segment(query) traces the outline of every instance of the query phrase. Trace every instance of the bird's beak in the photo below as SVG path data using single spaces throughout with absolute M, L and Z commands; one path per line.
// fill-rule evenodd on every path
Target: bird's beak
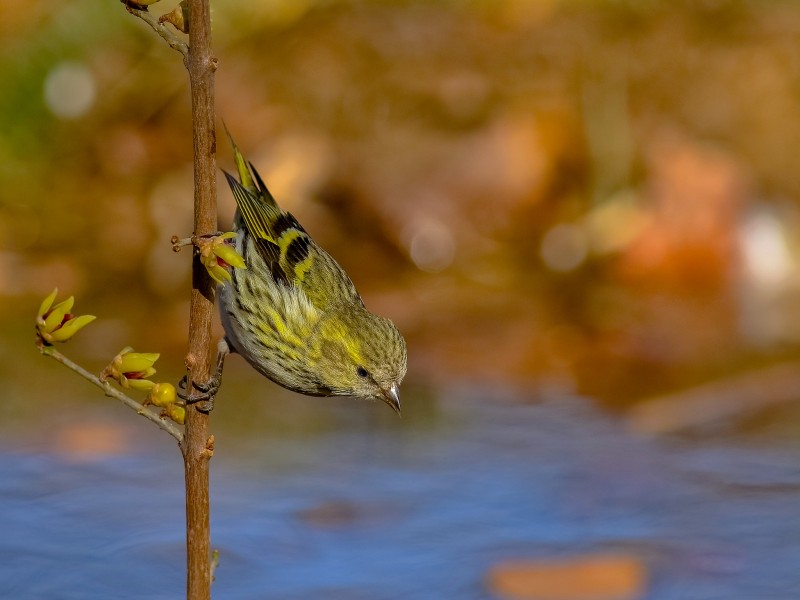
M 401 417 L 401 404 L 399 394 L 399 389 L 397 384 L 394 382 L 388 390 L 383 390 L 383 396 L 381 399 L 387 404 Z

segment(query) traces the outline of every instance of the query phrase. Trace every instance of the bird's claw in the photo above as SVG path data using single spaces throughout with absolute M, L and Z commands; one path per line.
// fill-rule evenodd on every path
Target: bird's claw
M 184 375 L 178 384 L 178 388 L 177 395 L 185 401 L 187 405 L 195 405 L 198 410 L 205 413 L 210 413 L 214 407 L 214 399 L 221 385 L 224 361 L 230 350 L 227 340 L 223 337 L 218 343 L 216 365 L 214 373 L 207 383 L 191 382 L 192 391 L 187 392 L 188 384 L 189 380 L 188 375 Z
M 198 410 L 205 413 L 210 413 L 214 407 L 214 399 L 221 385 L 221 378 L 215 375 L 207 383 L 200 383 L 192 381 L 192 391 L 187 393 L 188 381 L 188 376 L 184 375 L 178 384 L 178 388 L 177 395 L 186 402 L 187 405 L 195 405 Z

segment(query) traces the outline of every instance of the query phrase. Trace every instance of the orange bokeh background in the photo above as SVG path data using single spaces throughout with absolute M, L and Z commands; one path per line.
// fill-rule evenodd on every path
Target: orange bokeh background
M 463 382 L 530 389 L 567 388 L 616 405 L 794 354 L 800 330 L 794 307 L 798 289 L 797 196 L 800 186 L 793 160 L 800 137 L 796 83 L 800 70 L 800 9 L 791 3 L 704 2 L 648 3 L 523 0 L 446 2 L 240 2 L 214 2 L 214 45 L 220 64 L 217 76 L 217 111 L 279 199 L 348 270 L 371 308 L 394 319 L 410 341 L 410 381 L 433 387 Z M 180 57 L 115 3 L 4 3 L 0 27 L 4 84 L 0 94 L 0 210 L 0 300 L 7 325 L 4 366 L 27 342 L 30 330 L 20 324 L 54 285 L 78 297 L 78 309 L 101 317 L 72 346 L 74 352 L 97 361 L 126 345 L 163 351 L 179 365 L 187 327 L 188 255 L 171 253 L 168 238 L 191 231 L 191 143 L 187 83 Z M 220 226 L 230 224 L 234 201 L 219 181 Z M 219 127 L 219 165 L 230 170 L 232 157 Z

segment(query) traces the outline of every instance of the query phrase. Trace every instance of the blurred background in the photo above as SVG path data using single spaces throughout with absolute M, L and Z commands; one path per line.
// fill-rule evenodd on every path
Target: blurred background
M 348 271 L 371 309 L 394 320 L 410 345 L 402 422 L 383 408 L 359 401 L 295 397 L 231 358 L 215 416 L 214 535 L 223 555 L 214 594 L 221 598 L 475 599 L 494 598 L 795 598 L 800 556 L 800 409 L 800 184 L 795 157 L 800 155 L 800 4 L 786 1 L 464 0 L 215 0 L 213 10 L 220 168 L 233 169 L 222 119 L 278 199 Z M 68 355 L 97 372 L 125 345 L 162 353 L 158 376 L 173 382 L 180 377 L 188 322 L 189 252 L 172 253 L 168 238 L 191 233 L 192 164 L 188 88 L 181 57 L 117 2 L 0 2 L 0 375 L 4 389 L 0 429 L 0 531 L 0 589 L 8 598 L 176 597 L 182 590 L 182 483 L 178 455 L 166 437 L 35 351 L 31 330 L 36 306 L 53 287 L 77 297 L 76 312 L 99 318 L 64 348 Z M 235 203 L 219 177 L 220 227 L 229 227 Z M 174 9 L 167 0 L 150 8 L 156 16 Z

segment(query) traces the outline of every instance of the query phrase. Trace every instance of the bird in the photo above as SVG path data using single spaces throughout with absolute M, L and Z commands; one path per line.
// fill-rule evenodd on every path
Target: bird
M 280 207 L 254 166 L 246 161 L 229 132 L 238 178 L 223 170 L 237 206 L 233 224 L 234 248 L 243 259 L 246 269 L 232 268 L 230 281 L 218 288 L 219 309 L 225 334 L 218 346 L 217 388 L 225 355 L 237 352 L 257 371 L 285 389 L 312 396 L 350 396 L 383 401 L 399 415 L 401 411 L 399 388 L 407 369 L 407 348 L 403 337 L 392 321 L 369 311 L 348 275 L 332 256 L 317 244 L 293 215 Z

